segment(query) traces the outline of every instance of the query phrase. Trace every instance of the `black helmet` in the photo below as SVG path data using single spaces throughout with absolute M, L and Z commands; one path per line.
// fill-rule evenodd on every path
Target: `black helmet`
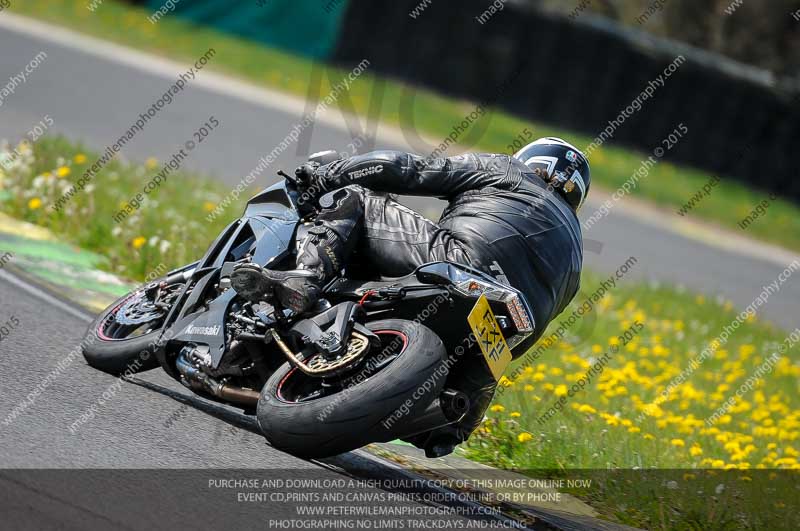
M 540 176 L 562 195 L 573 208 L 577 212 L 584 202 L 589 190 L 591 180 L 589 163 L 585 155 L 574 146 L 559 138 L 550 137 L 537 140 L 524 147 L 513 156 Z

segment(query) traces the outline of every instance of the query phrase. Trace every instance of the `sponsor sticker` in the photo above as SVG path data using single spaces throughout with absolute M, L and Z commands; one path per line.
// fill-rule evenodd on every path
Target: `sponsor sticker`
M 383 172 L 383 166 L 378 165 L 354 171 L 348 173 L 348 178 L 352 181 L 354 181 L 370 175 L 378 174 Z

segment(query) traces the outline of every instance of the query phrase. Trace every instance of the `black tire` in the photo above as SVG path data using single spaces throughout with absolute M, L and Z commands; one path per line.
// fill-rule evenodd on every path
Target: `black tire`
M 257 420 L 262 432 L 272 446 L 294 455 L 305 458 L 322 458 L 347 452 L 373 442 L 389 440 L 394 437 L 380 423 L 398 410 L 414 392 L 419 394 L 407 413 L 408 419 L 425 409 L 441 392 L 445 378 L 430 378 L 446 357 L 445 347 L 437 335 L 421 324 L 399 319 L 389 319 L 368 323 L 367 327 L 383 339 L 391 334 L 404 336 L 406 340 L 397 357 L 375 374 L 337 393 L 303 402 L 286 401 L 280 391 L 291 374 L 301 378 L 309 378 L 287 364 L 282 365 L 269 379 L 262 390 L 257 409 Z M 419 393 L 421 383 L 428 381 L 433 383 L 426 392 Z
M 113 375 L 129 374 L 143 372 L 158 367 L 159 363 L 154 354 L 158 347 L 158 338 L 160 334 L 160 328 L 153 332 L 128 339 L 110 339 L 104 336 L 103 330 L 121 304 L 142 290 L 137 290 L 126 295 L 117 300 L 98 316 L 88 328 L 86 337 L 82 345 L 83 354 L 88 364 L 94 368 Z

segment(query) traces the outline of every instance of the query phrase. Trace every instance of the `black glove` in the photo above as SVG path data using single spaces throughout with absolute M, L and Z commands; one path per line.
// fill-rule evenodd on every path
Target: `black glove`
M 307 162 L 297 168 L 295 171 L 296 180 L 298 188 L 301 194 L 306 192 L 313 193 L 313 190 L 316 179 L 316 171 L 319 167 L 319 164 L 314 162 Z
M 320 165 L 314 162 L 307 162 L 296 169 L 295 173 L 298 190 L 300 197 L 300 203 L 315 203 L 318 198 L 325 193 L 318 170 Z

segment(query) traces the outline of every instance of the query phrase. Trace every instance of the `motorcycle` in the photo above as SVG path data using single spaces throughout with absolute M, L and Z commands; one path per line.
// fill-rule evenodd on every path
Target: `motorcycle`
M 370 275 L 370 267 L 350 267 L 326 285 L 316 308 L 299 315 L 274 303 L 255 304 L 240 298 L 231 286 L 230 275 L 236 265 L 250 261 L 272 269 L 295 268 L 295 243 L 314 222 L 315 209 L 309 208 L 297 179 L 279 171 L 284 180 L 262 191 L 248 202 L 243 216 L 226 227 L 199 261 L 179 268 L 117 300 L 90 325 L 83 355 L 91 367 L 114 374 L 129 374 L 159 367 L 198 396 L 240 408 L 255 417 L 270 445 L 302 458 L 320 458 L 347 452 L 370 443 L 412 438 L 418 445 L 438 429 L 458 423 L 469 410 L 469 399 L 450 370 L 462 357 L 481 356 L 497 380 L 512 358 L 510 349 L 534 331 L 533 314 L 521 292 L 461 263 L 439 262 L 426 264 L 400 279 Z M 317 163 L 331 161 L 332 151 L 311 157 Z

